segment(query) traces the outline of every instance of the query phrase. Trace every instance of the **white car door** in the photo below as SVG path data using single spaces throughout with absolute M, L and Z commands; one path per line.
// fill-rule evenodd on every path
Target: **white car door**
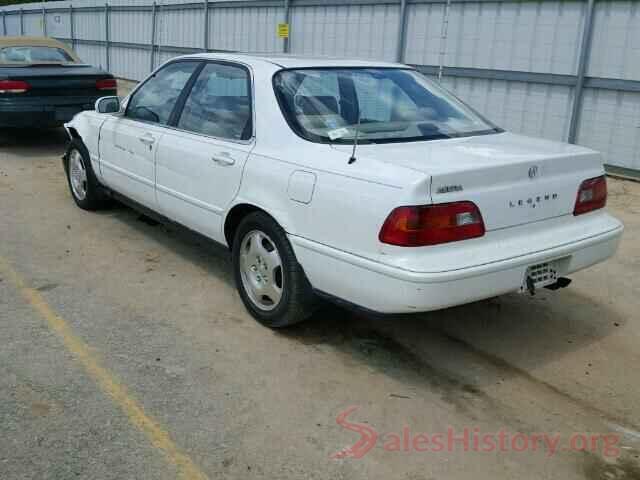
M 197 61 L 178 61 L 169 64 L 158 71 L 133 93 L 123 115 L 114 116 L 106 121 L 101 130 L 100 147 L 100 163 L 104 181 L 108 187 L 150 208 L 157 208 L 155 189 L 155 161 L 159 143 L 170 121 L 181 93 L 201 63 Z
M 253 116 L 251 79 L 249 70 L 242 65 L 220 62 L 208 62 L 198 75 L 189 94 L 182 99 L 185 105 L 179 105 L 173 128 L 161 138 L 157 158 L 156 187 L 159 209 L 166 216 L 218 241 L 224 242 L 222 231 L 222 214 L 237 193 L 241 181 L 244 165 L 253 147 Z

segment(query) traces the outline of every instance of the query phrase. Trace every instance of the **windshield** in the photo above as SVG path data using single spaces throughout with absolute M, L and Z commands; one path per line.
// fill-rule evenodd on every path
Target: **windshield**
M 20 63 L 25 64 L 48 63 L 75 63 L 74 58 L 61 48 L 40 46 L 13 46 L 0 49 L 0 63 Z
M 277 73 L 274 78 L 274 87 L 283 112 L 290 126 L 302 137 L 315 142 L 344 144 L 353 142 L 357 134 L 360 143 L 383 143 L 428 140 L 502 132 L 453 96 L 418 72 L 413 70 L 396 68 L 325 68 L 286 70 Z

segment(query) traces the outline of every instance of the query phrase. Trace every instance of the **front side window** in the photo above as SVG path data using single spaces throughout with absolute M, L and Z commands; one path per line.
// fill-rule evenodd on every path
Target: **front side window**
M 252 115 L 249 72 L 244 68 L 226 64 L 211 63 L 206 65 L 199 75 L 185 104 L 177 126 L 181 129 L 214 137 L 233 140 L 249 140 L 252 135 Z
M 0 63 L 20 63 L 24 64 L 47 63 L 59 63 L 63 64 L 76 62 L 74 58 L 67 52 L 61 48 L 41 46 L 13 46 L 0 49 Z
M 501 131 L 443 89 L 416 71 L 397 68 L 321 68 L 313 69 L 283 70 L 274 76 L 274 88 L 283 112 L 292 128 L 302 137 L 315 142 L 344 144 L 353 142 L 357 133 L 358 139 L 363 143 L 387 143 L 439 139 L 493 133 Z
M 176 62 L 168 65 L 157 72 L 138 89 L 129 100 L 125 116 L 131 119 L 144 121 L 166 125 L 169 121 L 174 108 L 184 88 L 198 66 L 200 62 Z

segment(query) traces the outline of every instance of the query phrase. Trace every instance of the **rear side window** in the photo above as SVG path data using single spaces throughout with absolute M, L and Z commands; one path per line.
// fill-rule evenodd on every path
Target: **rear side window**
M 248 71 L 243 67 L 225 64 L 209 63 L 204 68 L 199 75 L 186 101 L 177 126 L 181 129 L 218 138 L 234 140 L 249 140 L 252 135 L 252 126 L 251 85 Z
M 166 125 L 169 121 L 174 108 L 184 88 L 200 63 L 196 62 L 176 62 L 165 66 L 139 88 L 128 102 L 126 114 L 127 118 Z
M 76 61 L 66 52 L 62 48 L 38 46 L 15 46 L 13 47 L 7 47 L 0 49 L 0 63 L 27 63 L 27 64 L 43 62 L 48 63 L 72 63 Z

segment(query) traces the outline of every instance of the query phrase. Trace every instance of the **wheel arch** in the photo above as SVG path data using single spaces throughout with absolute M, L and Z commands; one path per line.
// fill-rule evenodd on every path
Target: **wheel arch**
M 81 137 L 76 128 L 72 126 L 65 126 L 65 130 L 66 129 L 71 140 L 78 139 L 82 140 L 81 139 Z
M 82 140 L 84 136 L 88 134 L 90 129 L 90 125 L 87 117 L 84 111 L 74 117 L 70 122 L 63 125 L 68 134 L 71 140 L 78 139 Z
M 69 157 L 70 148 L 74 141 L 78 140 L 78 141 L 82 142 L 82 138 L 75 127 L 65 123 L 64 127 L 67 134 L 69 138 L 69 142 L 68 142 L 66 147 L 65 152 L 62 158 L 65 171 L 68 169 Z
M 284 214 L 278 212 L 274 212 L 268 209 L 251 202 L 238 202 L 230 208 L 225 217 L 223 225 L 223 234 L 229 248 L 231 249 L 233 245 L 233 240 L 235 233 L 243 218 L 252 213 L 257 212 L 262 212 L 269 216 L 288 233 L 290 232 L 290 223 Z
M 76 129 L 68 129 L 70 139 L 66 147 L 65 152 L 62 158 L 65 171 L 68 173 L 69 165 L 69 159 L 71 151 L 74 147 L 80 149 L 82 154 L 82 148 L 87 149 L 81 137 L 77 133 Z M 90 164 L 88 168 L 93 168 Z M 72 130 L 76 133 L 71 134 Z

